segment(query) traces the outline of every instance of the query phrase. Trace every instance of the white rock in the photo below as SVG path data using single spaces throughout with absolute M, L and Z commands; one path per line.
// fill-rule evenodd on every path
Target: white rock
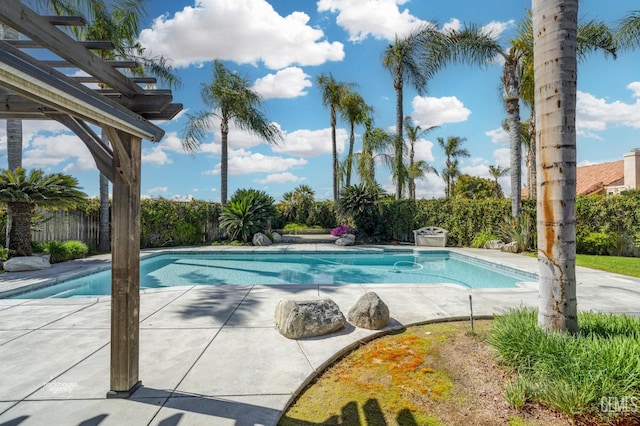
M 275 321 L 276 327 L 281 334 L 286 337 L 292 339 L 324 335 L 338 330 L 344 327 L 346 321 L 344 316 L 335 302 L 329 298 L 321 297 L 310 297 L 306 298 L 284 298 L 279 301 L 276 307 L 275 316 Z
M 11 272 L 27 271 L 40 270 L 50 268 L 51 266 L 48 259 L 44 257 L 36 256 L 26 256 L 24 257 L 14 257 L 4 262 L 3 266 L 4 270 Z
M 355 235 L 351 234 L 345 234 L 344 236 L 340 238 L 335 241 L 335 244 L 341 246 L 349 246 L 354 245 L 355 241 Z
M 254 235 L 252 239 L 252 244 L 255 246 L 268 246 L 272 245 L 272 241 L 264 234 L 259 232 L 255 234 Z

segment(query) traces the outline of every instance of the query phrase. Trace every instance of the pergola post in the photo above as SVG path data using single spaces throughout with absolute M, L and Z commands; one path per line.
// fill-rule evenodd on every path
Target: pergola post
M 112 142 L 114 151 L 113 214 L 112 249 L 112 288 L 110 389 L 107 398 L 127 398 L 142 384 L 139 380 L 139 266 L 140 238 L 140 177 L 141 139 L 112 128 L 104 128 Z

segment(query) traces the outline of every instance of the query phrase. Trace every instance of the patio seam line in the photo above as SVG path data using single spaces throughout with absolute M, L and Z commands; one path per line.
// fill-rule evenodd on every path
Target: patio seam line
M 182 297 L 190 291 L 196 286 L 194 284 L 187 289 L 183 291 L 177 296 L 151 313 L 145 317 L 140 319 L 140 323 L 148 319 L 152 316 L 156 314 L 177 300 Z
M 188 369 L 159 407 L 147 424 L 149 426 L 158 415 L 162 409 L 166 406 L 167 402 L 172 398 L 174 394 L 204 354 L 213 343 L 215 339 L 227 324 L 230 319 L 246 299 L 255 286 L 250 286 L 248 290 L 240 301 L 229 315 L 223 324 L 219 327 L 217 331 Z M 135 396 L 135 394 L 131 396 Z
M 35 329 L 24 329 L 25 333 L 15 337 L 3 343 L 0 343 L 0 347 L 13 341 L 20 338 L 32 333 L 37 330 Z M 15 329 L 13 330 L 0 330 L 3 331 L 12 331 L 17 330 Z

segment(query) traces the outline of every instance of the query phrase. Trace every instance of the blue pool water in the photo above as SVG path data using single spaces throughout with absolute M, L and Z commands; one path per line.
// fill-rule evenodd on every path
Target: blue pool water
M 517 282 L 537 280 L 534 275 L 496 266 L 454 253 L 444 251 L 426 252 L 401 251 L 396 252 L 348 253 L 323 252 L 303 253 L 257 253 L 253 252 L 233 253 L 172 252 L 143 259 L 140 264 L 140 289 L 149 289 L 176 286 L 207 285 L 231 285 L 322 284 L 329 285 L 352 284 L 403 284 L 426 283 L 451 283 L 473 288 L 502 288 L 515 287 Z M 37 298 L 111 295 L 111 271 L 107 270 L 13 296 L 17 298 Z

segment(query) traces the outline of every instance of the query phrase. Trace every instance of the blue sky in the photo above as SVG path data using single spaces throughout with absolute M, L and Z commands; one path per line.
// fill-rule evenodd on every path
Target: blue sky
M 401 36 L 423 21 L 436 21 L 440 28 L 456 27 L 469 22 L 491 29 L 505 47 L 531 4 L 530 0 L 322 0 L 316 1 L 268 0 L 150 0 L 140 40 L 151 52 L 171 58 L 183 81 L 183 87 L 174 91 L 174 102 L 182 102 L 186 113 L 205 109 L 199 94 L 200 85 L 211 80 L 213 59 L 219 59 L 249 80 L 265 99 L 264 112 L 283 132 L 285 140 L 275 147 L 232 127 L 229 136 L 229 197 L 237 188 L 263 189 L 279 201 L 284 193 L 304 183 L 314 190 L 316 199 L 331 199 L 331 147 L 329 111 L 323 107 L 315 78 L 322 73 L 331 73 L 337 81 L 357 84 L 355 88 L 375 110 L 375 125 L 392 131 L 395 123 L 395 95 L 390 74 L 381 65 L 382 52 L 396 34 Z M 430 81 L 422 98 L 408 85 L 405 89 L 404 112 L 424 127 L 439 125 L 416 144 L 416 157 L 441 170 L 445 159 L 436 141 L 438 137 L 459 136 L 467 139 L 465 145 L 472 157 L 461 161 L 461 172 L 488 178 L 488 165 L 509 166 L 508 136 L 499 128 L 505 116 L 499 85 L 502 63 L 497 59 L 483 67 L 449 66 Z M 616 60 L 594 53 L 579 65 L 577 130 L 578 163 L 589 164 L 622 159 L 622 154 L 640 146 L 640 52 L 621 52 Z M 217 127 L 202 143 L 202 151 L 191 157 L 183 152 L 180 138 L 186 119 L 183 113 L 170 122 L 157 123 L 167 132 L 161 143 L 143 142 L 142 196 L 220 201 L 220 135 Z M 90 197 L 98 195 L 98 176 L 93 160 L 80 140 L 54 122 L 24 122 L 23 166 L 73 174 Z M 580 18 L 603 20 L 611 25 L 630 12 L 640 8 L 635 0 L 581 0 Z M 434 174 L 417 181 L 417 197 L 431 198 L 444 196 L 444 182 Z M 381 165 L 377 171 L 378 182 L 390 192 L 394 192 L 388 170 Z M 342 159 L 347 142 L 347 123 L 338 122 L 338 144 Z M 6 150 L 5 124 L 0 122 L 0 149 Z M 510 191 L 508 176 L 500 180 L 507 195 Z M 356 151 L 360 149 L 362 128 L 357 128 Z M 527 109 L 520 111 L 523 119 L 528 117 Z

